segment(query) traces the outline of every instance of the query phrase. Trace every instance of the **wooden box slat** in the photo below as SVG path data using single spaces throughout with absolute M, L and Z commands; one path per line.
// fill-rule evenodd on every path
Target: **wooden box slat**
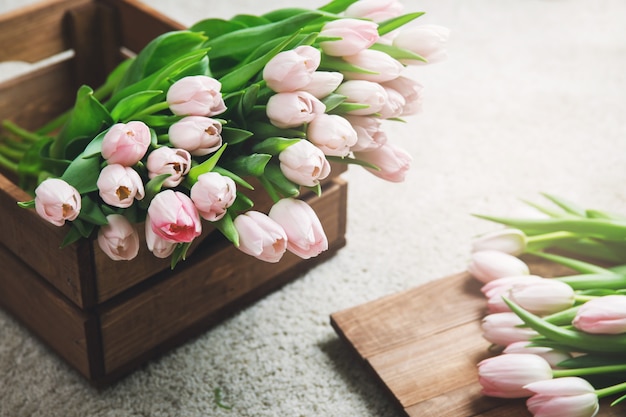
M 460 273 L 332 314 L 331 323 L 337 332 L 354 350 L 388 391 L 405 414 L 412 417 L 531 417 L 523 399 L 507 400 L 482 396 L 478 382 L 477 365 L 479 361 L 492 355 L 488 350 L 489 343 L 481 337 L 480 320 L 486 313 L 486 302 L 480 291 L 480 283 L 466 273 Z M 561 275 L 563 268 L 535 260 L 531 265 L 531 272 L 543 276 Z M 622 403 L 614 407 L 609 407 L 610 399 L 601 401 L 602 406 L 598 416 L 611 417 L 626 414 L 626 404 Z

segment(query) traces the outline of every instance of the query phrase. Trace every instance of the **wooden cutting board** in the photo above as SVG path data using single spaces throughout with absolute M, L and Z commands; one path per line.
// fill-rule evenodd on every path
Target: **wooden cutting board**
M 506 400 L 481 396 L 478 381 L 476 364 L 481 360 L 494 354 L 488 351 L 489 343 L 481 337 L 480 320 L 486 313 L 486 302 L 480 291 L 481 284 L 465 272 L 427 283 L 427 284 L 332 314 L 331 322 L 336 331 L 356 352 L 373 371 L 409 417 L 527 417 L 532 416 L 526 409 L 524 400 Z M 603 400 L 599 417 L 614 417 L 626 415 L 626 404 L 609 407 L 610 401 Z M 545 276 L 554 276 L 558 271 L 544 263 L 531 263 L 531 272 Z

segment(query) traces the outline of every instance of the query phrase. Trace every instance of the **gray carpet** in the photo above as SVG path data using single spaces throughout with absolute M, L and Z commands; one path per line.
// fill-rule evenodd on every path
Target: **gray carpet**
M 404 2 L 409 9 L 429 12 L 422 20 L 452 28 L 448 61 L 414 70 L 425 87 L 424 111 L 405 124 L 389 125 L 390 138 L 413 154 L 414 164 L 404 184 L 388 184 L 355 167 L 345 175 L 349 183 L 348 245 L 334 258 L 168 355 L 150 364 L 107 390 L 98 393 L 7 315 L 0 312 L 0 417 L 147 416 L 361 416 L 382 417 L 399 415 L 391 400 L 336 335 L 329 324 L 329 314 L 463 270 L 472 237 L 495 226 L 472 217 L 470 213 L 508 214 L 520 208 L 519 198 L 540 201 L 539 192 L 553 193 L 591 207 L 626 211 L 626 3 L 622 0 L 426 0 Z M 318 6 L 324 1 L 250 1 L 152 0 L 148 3 L 186 25 L 204 16 L 229 17 L 238 12 L 259 13 L 284 5 Z M 214 401 L 213 389 L 220 388 L 232 411 L 216 407 Z M 2 11 L 17 7 L 23 0 L 0 0 Z

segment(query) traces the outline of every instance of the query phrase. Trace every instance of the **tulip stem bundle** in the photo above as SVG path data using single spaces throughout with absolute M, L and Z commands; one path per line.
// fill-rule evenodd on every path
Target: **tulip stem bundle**
M 483 320 L 484 337 L 503 350 L 503 354 L 479 363 L 480 380 L 486 395 L 509 397 L 528 397 L 527 406 L 536 416 L 549 415 L 549 411 L 580 416 L 594 416 L 598 409 L 598 399 L 626 392 L 626 367 L 626 218 L 619 214 L 596 210 L 586 210 L 555 196 L 545 195 L 556 207 L 528 203 L 543 216 L 523 219 L 481 215 L 477 217 L 505 225 L 504 229 L 478 237 L 474 244 L 472 258 L 468 271 L 485 284 L 482 291 L 488 298 L 489 314 Z M 530 274 L 529 268 L 517 257 L 523 254 L 531 255 L 575 271 L 570 275 L 545 278 Z M 549 362 L 551 372 L 548 376 L 544 371 L 519 369 L 511 385 L 509 366 L 515 358 L 506 358 L 511 353 L 519 354 L 516 360 L 537 355 Z M 626 399 L 625 395 L 613 401 L 614 405 Z M 568 412 L 557 407 L 571 407 Z M 581 377 L 589 382 L 580 382 Z
M 393 182 L 403 181 L 411 161 L 410 155 L 387 139 L 382 125 L 420 112 L 422 86 L 405 71 L 406 67 L 444 60 L 448 29 L 434 25 L 412 25 L 424 12 L 404 12 L 398 0 L 382 6 L 377 0 L 333 0 L 318 9 L 284 8 L 258 16 L 238 15 L 228 20 L 210 18 L 199 21 L 186 30 L 168 32 L 153 39 L 134 57 L 120 63 L 97 89 L 83 84 L 76 92 L 74 107 L 33 133 L 5 120 L 0 138 L 0 168 L 18 178 L 20 187 L 35 198 L 19 205 L 35 209 L 42 218 L 58 226 L 71 225 L 62 247 L 81 239 L 96 239 L 104 252 L 115 260 L 132 260 L 139 252 L 136 223 L 144 223 L 148 249 L 159 258 L 171 257 L 173 267 L 184 258 L 192 242 L 202 234 L 202 222 L 209 221 L 242 251 L 264 261 L 277 262 L 287 250 L 303 258 L 315 257 L 329 246 L 319 220 L 309 205 L 298 199 L 303 189 L 321 195 L 321 182 L 330 177 L 331 161 L 360 165 L 379 178 Z M 259 182 L 274 203 L 267 214 L 259 212 L 246 192 Z

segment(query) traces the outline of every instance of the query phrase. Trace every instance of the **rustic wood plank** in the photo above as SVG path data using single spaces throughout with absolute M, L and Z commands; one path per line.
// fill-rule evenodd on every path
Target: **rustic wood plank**
M 89 352 L 93 342 L 99 344 L 97 340 L 87 341 L 87 334 L 92 335 L 97 323 L 93 317 L 81 311 L 69 303 L 48 285 L 42 281 L 34 271 L 21 262 L 8 250 L 0 244 L 0 264 L 4 270 L 0 277 L 0 305 L 20 321 L 42 340 L 62 358 L 86 377 L 90 379 L 97 358 L 90 357 Z
M 507 400 L 486 397 L 480 394 L 476 366 L 479 361 L 491 355 L 488 350 L 489 344 L 481 337 L 480 318 L 486 314 L 485 301 L 479 290 L 480 284 L 466 273 L 461 273 L 354 307 L 331 315 L 331 322 L 337 331 L 366 363 L 409 417 L 530 417 L 523 399 Z M 526 257 L 533 273 L 545 276 L 563 275 L 568 270 Z M 608 407 L 612 399 L 604 399 L 598 417 L 611 417 L 626 414 L 626 404 Z
M 17 201 L 27 201 L 31 199 L 26 193 L 5 177 L 0 174 L 0 209 L 2 213 L 0 217 L 0 243 L 47 280 L 67 297 L 81 307 L 87 291 L 92 291 L 88 283 L 82 282 L 81 277 L 90 274 L 90 264 L 84 260 L 89 259 L 88 245 L 73 244 L 61 249 L 59 246 L 68 230 L 66 227 L 57 227 L 40 218 L 34 210 L 21 208 L 17 205 Z
M 337 331 L 352 344 L 362 357 L 369 358 L 379 353 L 443 331 L 451 327 L 478 320 L 484 313 L 484 300 L 478 292 L 480 285 L 465 274 L 459 274 L 446 280 L 434 281 L 423 286 L 412 289 L 405 292 L 384 297 L 376 301 L 335 313 L 331 317 L 331 322 Z M 407 304 L 406 299 L 414 300 Z M 440 320 L 444 316 L 446 320 Z
M 69 44 L 62 24 L 67 8 L 83 5 L 91 2 L 94 0 L 49 0 L 6 13 L 0 16 L 0 61 L 23 61 L 33 63 L 52 56 L 69 49 Z
M 142 287 L 103 307 L 101 318 L 105 370 L 106 374 L 114 373 L 145 353 L 174 337 L 183 329 L 188 328 L 229 306 L 241 305 L 240 299 L 256 295 L 256 290 L 278 279 L 284 273 L 292 279 L 300 272 L 318 263 L 325 258 L 314 258 L 304 261 L 288 252 L 278 264 L 264 263 L 242 253 L 229 243 L 222 241 L 215 245 L 197 249 L 193 263 L 179 265 L 174 275 L 164 279 L 158 276 Z M 337 249 L 344 244 L 345 224 L 346 185 L 342 182 L 333 184 L 325 190 L 321 198 L 314 198 L 309 202 L 320 217 L 330 243 Z

